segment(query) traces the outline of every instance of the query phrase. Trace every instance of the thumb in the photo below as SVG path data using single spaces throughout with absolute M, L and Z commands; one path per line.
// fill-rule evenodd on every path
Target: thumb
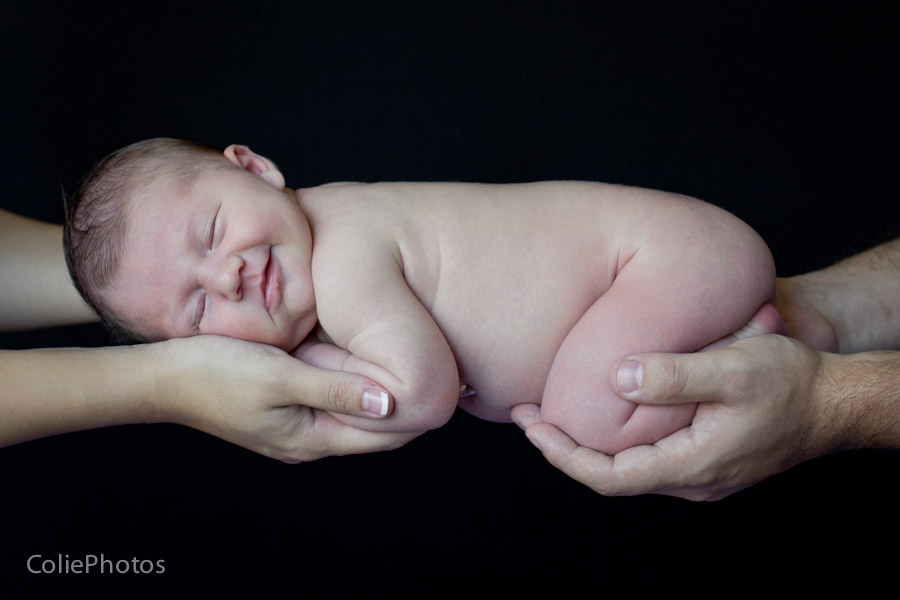
M 281 382 L 289 387 L 280 391 L 280 396 L 284 405 L 300 404 L 310 407 L 348 415 L 372 418 L 384 418 L 391 414 L 394 404 L 391 395 L 377 383 L 366 377 L 350 373 L 314 367 L 292 357 L 288 363 L 288 372 Z
M 616 361 L 610 369 L 610 385 L 619 396 L 632 402 L 652 404 L 678 404 L 717 400 L 721 394 L 721 379 L 728 366 L 728 350 L 724 349 L 696 354 L 646 354 L 630 356 Z

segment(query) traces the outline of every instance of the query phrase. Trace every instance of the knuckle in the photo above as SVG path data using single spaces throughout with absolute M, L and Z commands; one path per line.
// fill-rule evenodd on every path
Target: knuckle
M 638 495 L 642 493 L 641 489 L 631 487 L 621 482 L 605 482 L 601 484 L 597 484 L 595 491 L 605 497 L 622 497 Z
M 321 450 L 298 447 L 287 453 L 288 457 L 282 461 L 291 464 L 297 464 L 315 461 L 322 457 L 324 455 Z
M 638 473 L 627 468 L 623 469 L 613 455 L 611 464 L 606 468 L 598 470 L 596 466 L 586 465 L 586 470 L 590 476 L 586 478 L 585 483 L 598 494 L 607 497 L 632 496 L 640 493 L 643 482 Z
M 583 483 L 587 484 L 593 491 L 605 497 L 611 497 L 624 495 L 628 495 L 626 491 L 619 485 L 612 481 L 609 473 L 602 477 L 582 478 Z
M 301 440 L 292 440 L 284 443 L 277 453 L 271 452 L 266 454 L 288 464 L 297 464 L 314 461 L 322 457 L 322 449 L 313 447 Z
M 693 474 L 689 479 L 688 490 L 684 497 L 695 502 L 710 502 L 718 500 L 728 495 L 722 492 L 728 489 L 731 476 L 728 469 L 722 466 L 715 467 L 712 465 L 708 465 Z
M 616 491 L 608 486 L 599 484 L 594 484 L 590 486 L 593 491 L 602 496 L 607 497 L 613 497 L 617 495 Z
M 670 357 L 663 362 L 660 369 L 661 374 L 660 389 L 660 395 L 664 398 L 672 398 L 681 394 L 685 389 L 687 380 L 688 372 L 674 357 Z
M 705 490 L 691 490 L 684 493 L 683 498 L 692 502 L 706 502 L 712 500 L 712 494 Z
M 354 400 L 351 395 L 352 391 L 351 386 L 342 381 L 338 380 L 329 383 L 325 390 L 325 398 L 327 403 L 328 409 L 341 413 L 345 413 L 356 412 L 357 407 Z

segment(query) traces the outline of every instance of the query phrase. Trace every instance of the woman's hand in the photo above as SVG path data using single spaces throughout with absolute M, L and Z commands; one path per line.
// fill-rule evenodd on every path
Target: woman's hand
M 156 396 L 156 421 L 171 421 L 193 427 L 267 456 L 287 462 L 311 461 L 326 456 L 371 452 L 398 448 L 418 434 L 393 434 L 361 431 L 342 424 L 326 411 L 372 418 L 385 418 L 393 408 L 391 398 L 379 385 L 362 376 L 320 369 L 305 363 L 273 347 L 217 336 L 198 336 L 171 340 L 151 345 L 157 384 Z

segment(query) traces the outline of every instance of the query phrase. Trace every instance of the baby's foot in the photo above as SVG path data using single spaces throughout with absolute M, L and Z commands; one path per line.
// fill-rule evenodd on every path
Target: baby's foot
M 771 334 L 788 335 L 787 327 L 774 305 L 768 302 L 760 307 L 747 324 L 737 331 L 701 349 L 700 352 L 724 347 L 741 339 L 758 335 Z

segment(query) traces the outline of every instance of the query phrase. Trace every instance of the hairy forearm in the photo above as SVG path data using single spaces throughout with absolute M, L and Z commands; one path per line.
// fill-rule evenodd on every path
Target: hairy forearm
M 834 330 L 841 354 L 875 350 L 900 349 L 900 239 L 879 246 L 840 262 L 828 268 L 792 278 L 792 282 L 801 288 L 803 297 L 812 304 L 829 320 Z
M 33 220 L 0 210 L 0 331 L 13 331 L 97 321 L 97 317 L 84 303 L 71 283 L 65 264 L 62 243 L 62 227 Z
M 74 431 L 121 424 L 159 421 L 154 401 L 156 389 L 148 353 L 141 347 L 50 349 L 15 351 L 0 351 L 0 447 L 6 446 L 42 437 Z
M 814 390 L 819 436 L 824 452 L 860 448 L 877 448 L 900 449 L 900 352 L 880 351 L 862 353 L 844 356 L 824 353 L 820 375 Z

